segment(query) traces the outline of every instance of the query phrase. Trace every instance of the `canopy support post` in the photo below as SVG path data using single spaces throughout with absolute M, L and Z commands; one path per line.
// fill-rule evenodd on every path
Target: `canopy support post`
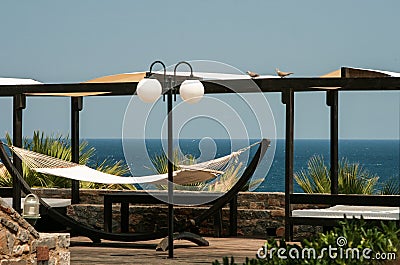
M 292 208 L 290 198 L 293 193 L 293 177 L 294 143 L 294 93 L 293 89 L 289 89 L 289 90 L 282 92 L 282 103 L 286 105 L 286 132 L 285 141 L 285 240 L 290 242 L 293 238 L 293 226 L 290 219 L 292 212 Z
M 83 108 L 83 97 L 71 97 L 71 161 L 79 164 L 79 113 Z M 76 180 L 71 180 L 71 204 L 78 204 L 80 201 L 80 197 L 79 190 L 80 182 Z
M 338 194 L 338 91 L 327 91 L 327 104 L 330 108 L 330 162 L 331 194 Z
M 17 147 L 22 147 L 22 137 L 23 115 L 23 111 L 26 107 L 26 96 L 23 94 L 18 94 L 13 96 L 13 145 Z M 21 184 L 17 178 L 13 177 L 13 201 L 12 205 L 15 210 L 20 213 L 22 212 L 21 205 Z M 19 173 L 23 176 L 23 172 L 22 163 L 21 159 L 15 154 L 13 154 L 13 162 L 15 166 Z

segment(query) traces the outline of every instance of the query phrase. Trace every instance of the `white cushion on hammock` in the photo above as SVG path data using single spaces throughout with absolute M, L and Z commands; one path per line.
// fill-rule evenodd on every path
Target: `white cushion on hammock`
M 109 174 L 98 171 L 83 165 L 65 168 L 34 168 L 36 172 L 58 176 L 72 179 L 82 181 L 110 184 L 167 184 L 168 175 L 166 174 L 153 175 L 137 177 L 122 177 Z M 174 183 L 182 185 L 191 183 L 202 182 L 210 179 L 215 178 L 217 171 L 203 169 L 201 170 L 185 170 L 179 170 L 174 172 Z

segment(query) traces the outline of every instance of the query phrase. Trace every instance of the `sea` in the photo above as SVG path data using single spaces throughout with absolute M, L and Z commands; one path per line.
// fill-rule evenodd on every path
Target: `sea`
M 400 164 L 400 140 L 339 140 L 339 159 L 345 158 L 351 163 L 357 163 L 364 169 L 373 175 L 379 176 L 379 181 L 383 182 L 391 178 L 399 178 Z M 271 160 L 269 170 L 260 172 L 256 171 L 256 179 L 264 179 L 254 191 L 263 192 L 283 192 L 285 184 L 285 143 L 284 139 L 272 140 L 268 155 Z M 124 144 L 125 148 L 129 147 L 135 161 L 135 165 L 132 169 L 135 176 L 154 174 L 150 168 L 148 157 L 152 157 L 161 154 L 164 141 L 157 139 L 148 139 L 144 141 L 139 139 L 130 139 L 128 144 Z M 305 139 L 297 139 L 294 143 L 294 172 L 298 172 L 303 169 L 307 169 L 307 163 L 312 156 L 317 155 L 322 156 L 329 167 L 330 145 L 329 140 Z M 125 160 L 122 139 L 85 139 L 88 143 L 90 147 L 94 147 L 96 151 L 91 163 L 101 162 L 105 159 L 112 161 Z M 214 141 L 216 148 L 215 157 L 220 157 L 229 154 L 233 151 L 232 147 L 240 146 L 245 147 L 250 141 L 243 140 L 215 139 Z M 201 157 L 200 139 L 179 139 L 179 148 L 185 155 L 189 154 L 195 157 Z M 302 192 L 301 188 L 294 182 L 295 192 Z M 144 147 L 147 155 L 143 155 L 143 151 L 139 151 Z M 254 154 L 254 150 L 251 150 L 250 155 Z M 270 153 L 275 149 L 274 155 Z M 250 140 L 251 143 L 257 140 Z

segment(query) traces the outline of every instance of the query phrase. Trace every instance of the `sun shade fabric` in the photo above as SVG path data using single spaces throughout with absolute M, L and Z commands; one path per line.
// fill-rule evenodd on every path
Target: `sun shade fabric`
M 18 78 L 1 78 L 0 76 L 0 85 L 31 85 L 42 84 L 42 83 L 32 79 Z
M 145 78 L 146 74 L 145 72 L 136 72 L 132 73 L 125 73 L 106 76 L 101 77 L 86 81 L 85 83 L 108 83 L 131 82 L 138 82 Z M 252 79 L 251 77 L 245 74 L 235 74 L 223 73 L 201 72 L 193 72 L 193 78 L 204 80 L 227 80 L 248 79 Z M 176 77 L 189 77 L 191 73 L 188 72 L 176 71 Z M 268 75 L 261 75 L 255 79 L 266 78 L 279 78 L 278 76 Z M 163 72 L 156 71 L 152 73 L 156 76 L 163 76 Z M 166 74 L 168 76 L 174 76 L 175 74 L 173 71 L 167 71 Z
M 111 83 L 130 82 L 138 82 L 144 78 L 146 74 L 145 72 L 137 72 L 135 73 L 128 73 L 118 74 L 106 76 L 101 77 L 86 81 L 86 82 L 83 83 Z
M 345 69 L 349 71 L 350 72 L 349 76 L 345 76 L 348 77 L 396 77 L 400 77 L 400 73 L 388 71 L 371 69 L 358 68 L 346 67 Z M 321 78 L 338 78 L 342 77 L 341 69 L 339 69 L 326 74 L 321 76 Z

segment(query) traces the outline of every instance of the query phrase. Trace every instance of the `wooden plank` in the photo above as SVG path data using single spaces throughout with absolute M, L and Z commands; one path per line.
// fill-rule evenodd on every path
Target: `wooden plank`
M 400 90 L 400 78 L 396 77 L 388 77 L 386 78 L 293 78 L 271 79 L 265 79 L 255 80 L 262 91 L 266 92 L 270 90 L 279 90 L 292 88 L 295 91 L 308 91 L 329 90 L 333 87 L 339 87 L 338 91 L 349 91 L 392 90 Z
M 205 93 L 209 94 L 214 93 L 243 93 L 270 92 L 282 92 L 288 89 L 292 89 L 295 91 L 319 91 L 330 90 L 337 87 L 339 91 L 371 91 L 394 90 L 400 90 L 400 77 L 387 77 L 385 78 L 285 78 L 253 79 L 202 81 L 205 87 Z M 124 83 L 83 83 L 61 84 L 18 85 L 0 85 L 0 96 L 12 96 L 18 94 L 47 93 L 58 93 L 61 95 L 67 93 L 107 93 L 98 96 L 127 95 L 133 95 L 136 90 L 137 83 L 128 82 Z
M 12 96 L 18 94 L 46 93 L 58 93 L 62 96 L 63 93 L 84 93 L 88 92 L 90 93 L 95 92 L 99 93 L 101 92 L 105 92 L 108 94 L 103 94 L 108 96 L 113 95 L 133 95 L 136 90 L 137 83 L 115 83 L 111 84 L 107 83 L 73 83 L 69 84 L 50 84 L 28 85 L 0 85 L 0 96 Z
M 71 245 L 69 248 L 71 255 L 71 264 L 88 264 L 92 265 L 121 264 L 153 264 L 176 265 L 199 264 L 210 264 L 216 260 L 222 261 L 222 257 L 227 256 L 229 257 L 233 255 L 237 264 L 241 264 L 245 262 L 246 257 L 255 257 L 258 249 L 264 245 L 266 239 L 240 238 L 219 238 L 207 237 L 206 240 L 210 242 L 210 247 L 195 247 L 194 243 L 183 240 L 176 241 L 176 259 L 168 259 L 168 253 L 161 251 L 154 251 L 160 240 L 143 241 L 132 243 L 125 243 L 104 241 L 101 245 L 92 244 L 89 240 L 83 237 L 71 237 Z

